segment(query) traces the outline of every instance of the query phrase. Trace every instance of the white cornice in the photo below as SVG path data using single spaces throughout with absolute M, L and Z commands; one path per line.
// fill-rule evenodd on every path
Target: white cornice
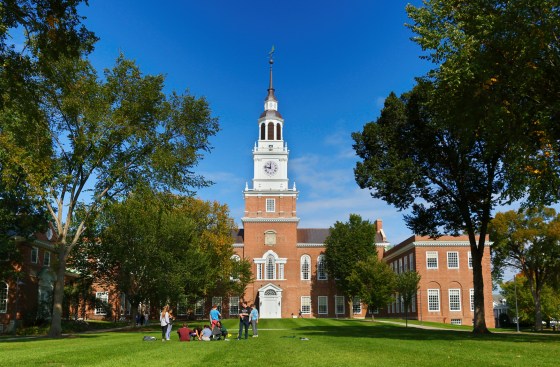
M 272 222 L 279 223 L 283 222 L 294 223 L 298 223 L 300 219 L 300 218 L 296 217 L 288 218 L 260 218 L 245 217 L 241 218 L 242 223 L 263 223 Z
M 324 243 L 297 243 L 296 247 L 299 248 L 314 248 L 325 247 Z
M 470 241 L 415 241 L 395 250 L 395 251 L 383 257 L 383 259 L 387 261 L 391 260 L 396 257 L 397 257 L 403 253 L 408 251 L 415 247 L 470 247 Z M 494 242 L 489 242 L 487 242 L 488 247 Z

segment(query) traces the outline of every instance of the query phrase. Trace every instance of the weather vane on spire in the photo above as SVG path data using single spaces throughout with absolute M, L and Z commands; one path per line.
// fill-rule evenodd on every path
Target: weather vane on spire
M 273 62 L 273 55 L 275 51 L 275 48 L 273 44 L 271 50 L 269 53 L 269 63 L 272 64 Z

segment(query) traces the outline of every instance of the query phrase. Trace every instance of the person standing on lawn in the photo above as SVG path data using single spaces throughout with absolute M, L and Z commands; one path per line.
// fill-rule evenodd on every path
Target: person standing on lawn
M 240 321 L 239 324 L 239 331 L 238 335 L 237 340 L 241 340 L 241 339 L 243 328 L 245 329 L 245 339 L 248 339 L 248 335 L 249 317 L 250 310 L 245 301 L 242 302 L 242 307 L 239 314 Z
M 252 333 L 253 333 L 252 337 L 258 337 L 258 327 L 259 313 L 257 309 L 254 304 L 252 304 L 250 313 L 249 318 L 249 322 L 251 323 L 252 329 Z
M 160 316 L 160 323 L 162 330 L 162 342 L 166 340 L 166 336 L 169 323 L 170 323 L 169 316 L 169 307 L 166 305 L 163 309 Z
M 213 327 L 217 324 L 221 317 L 221 314 L 217 308 L 217 306 L 218 305 L 214 304 L 209 314 L 210 321 L 211 323 L 211 327 Z

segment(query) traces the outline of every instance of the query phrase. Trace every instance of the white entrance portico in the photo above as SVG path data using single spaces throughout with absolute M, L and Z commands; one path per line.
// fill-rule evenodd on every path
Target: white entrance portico
M 259 289 L 259 295 L 260 317 L 266 319 L 277 318 L 281 318 L 282 298 L 282 288 L 279 287 L 271 283 L 269 283 Z

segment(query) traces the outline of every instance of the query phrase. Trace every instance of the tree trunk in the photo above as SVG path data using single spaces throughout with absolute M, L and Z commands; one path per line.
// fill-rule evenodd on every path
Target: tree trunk
M 486 334 L 490 333 L 486 325 L 485 321 L 484 282 L 482 268 L 482 251 L 479 252 L 478 248 L 471 243 L 471 249 L 473 272 L 474 300 L 474 310 L 473 333 L 478 334 Z
M 64 293 L 66 258 L 65 245 L 60 244 L 59 252 L 57 262 L 57 277 L 53 292 L 53 304 L 51 326 L 48 333 L 48 337 L 55 338 L 60 338 L 62 335 L 61 321 L 62 315 L 62 308 Z
M 533 294 L 535 310 L 535 322 L 534 327 L 535 331 L 542 331 L 542 310 L 541 303 L 540 290 L 536 289 L 532 292 Z

